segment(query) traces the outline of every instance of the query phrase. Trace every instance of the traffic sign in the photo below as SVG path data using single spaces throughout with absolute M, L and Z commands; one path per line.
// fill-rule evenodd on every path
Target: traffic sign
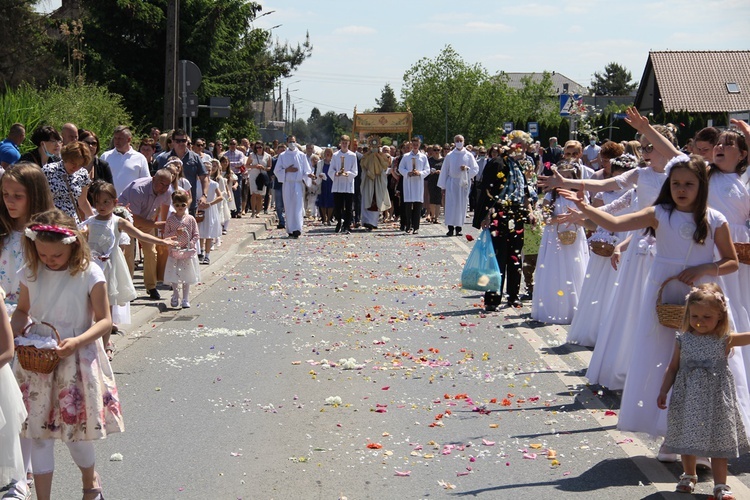
M 188 60 L 180 60 L 178 65 L 179 79 L 179 90 L 181 95 L 184 92 L 196 92 L 202 81 L 202 73 L 196 64 Z
M 230 98 L 226 97 L 211 97 L 209 105 L 210 111 L 210 116 L 213 118 L 228 118 L 230 115 Z
M 527 127 L 528 125 L 528 131 L 531 136 L 535 138 L 537 138 L 539 135 L 538 122 L 528 122 Z
M 578 108 L 582 103 L 582 97 L 577 94 L 573 95 L 567 94 L 560 94 L 560 116 L 568 116 L 578 114 Z
M 514 123 L 512 122 L 504 122 L 503 128 L 505 133 L 510 133 L 514 128 Z
M 183 116 L 196 117 L 198 116 L 198 110 L 199 108 L 197 95 L 193 93 L 187 93 L 185 101 L 186 106 L 183 106 L 183 99 L 180 95 L 180 111 Z
M 615 113 L 612 115 L 614 119 L 624 119 L 626 116 L 626 114 L 624 113 Z

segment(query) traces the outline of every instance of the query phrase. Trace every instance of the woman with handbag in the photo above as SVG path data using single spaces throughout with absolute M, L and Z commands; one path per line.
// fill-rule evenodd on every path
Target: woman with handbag
M 272 159 L 271 155 L 265 152 L 263 142 L 257 141 L 253 146 L 252 152 L 248 154 L 245 166 L 247 170 L 247 182 L 249 187 L 250 197 L 250 208 L 252 217 L 258 218 L 263 209 L 263 201 L 267 188 L 270 183 L 270 178 L 268 173 L 272 167 Z

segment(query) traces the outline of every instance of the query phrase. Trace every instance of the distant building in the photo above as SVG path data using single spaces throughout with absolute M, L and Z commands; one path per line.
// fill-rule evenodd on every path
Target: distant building
M 589 93 L 586 87 L 557 72 L 550 72 L 554 95 L 569 94 L 587 95 Z M 506 76 L 508 86 L 514 89 L 519 90 L 523 88 L 523 80 L 528 77 L 535 83 L 540 83 L 543 77 L 543 72 L 520 73 L 509 73 L 503 72 L 502 75 Z

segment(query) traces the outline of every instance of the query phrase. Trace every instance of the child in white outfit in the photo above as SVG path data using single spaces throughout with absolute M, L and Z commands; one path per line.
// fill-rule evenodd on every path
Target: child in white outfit
M 171 249 L 167 261 L 164 277 L 164 283 L 172 283 L 173 295 L 170 303 L 172 307 L 177 307 L 179 303 L 179 284 L 183 284 L 182 307 L 189 308 L 189 290 L 191 284 L 197 284 L 200 280 L 200 270 L 197 255 L 196 246 L 200 236 L 197 223 L 193 217 L 187 213 L 189 195 L 183 191 L 174 191 L 172 195 L 172 202 L 175 212 L 170 214 L 165 224 L 164 237 L 175 237 L 177 241 L 177 247 Z

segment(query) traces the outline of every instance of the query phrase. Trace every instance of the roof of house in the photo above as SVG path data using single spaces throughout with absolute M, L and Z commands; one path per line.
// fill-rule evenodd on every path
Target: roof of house
M 750 51 L 652 51 L 649 56 L 636 99 L 637 106 L 645 97 L 644 93 L 652 71 L 655 79 L 664 112 L 683 111 L 704 113 L 740 111 L 750 110 Z M 730 93 L 726 84 L 737 84 L 739 93 Z
M 584 86 L 557 72 L 550 73 L 552 79 L 553 87 L 558 95 L 565 93 L 563 84 L 568 84 L 568 92 L 575 94 L 588 95 L 588 89 Z M 515 73 L 504 73 L 502 74 L 508 77 L 507 83 L 511 88 L 518 89 L 523 88 L 522 78 L 529 77 L 535 82 L 540 82 L 543 77 L 543 72 L 534 72 L 528 73 L 523 72 Z

